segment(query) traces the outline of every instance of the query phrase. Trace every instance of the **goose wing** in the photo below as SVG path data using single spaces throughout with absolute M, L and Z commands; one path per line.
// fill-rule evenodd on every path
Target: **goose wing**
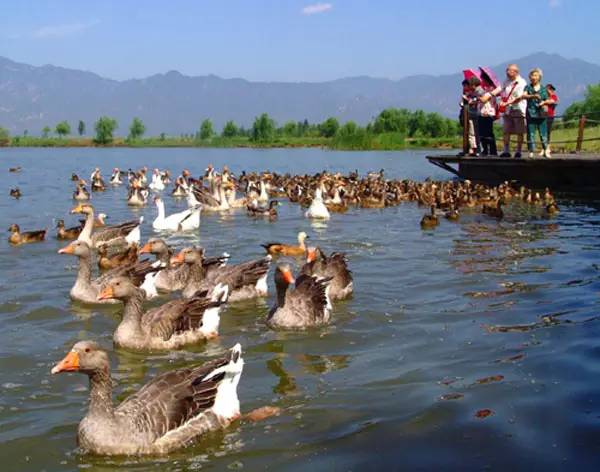
M 108 271 L 94 280 L 95 285 L 102 287 L 114 277 L 119 276 L 126 276 L 130 278 L 136 286 L 140 286 L 143 282 L 146 275 L 155 272 L 160 271 L 161 267 L 154 267 L 153 262 L 148 259 L 143 260 L 135 263 L 124 265 Z
M 225 357 L 214 360 L 198 367 L 181 369 L 165 373 L 156 377 L 136 393 L 130 396 L 116 409 L 116 413 L 140 431 L 153 433 L 155 438 L 163 436 L 170 431 L 178 428 L 197 415 L 214 405 L 218 386 L 225 376 L 224 372 L 219 373 L 207 380 L 204 379 L 214 371 L 227 365 L 231 359 L 231 353 Z
M 271 257 L 266 257 L 256 260 L 250 261 L 237 265 L 224 267 L 216 274 L 215 281 L 217 283 L 222 283 L 228 286 L 231 291 L 249 285 L 254 285 L 268 272 L 270 265 Z
M 212 196 L 204 187 L 198 186 L 194 186 L 193 191 L 194 195 L 198 201 L 205 205 L 215 207 L 220 206 L 221 202 Z
M 296 280 L 295 289 L 287 294 L 285 304 L 286 311 L 290 312 L 312 324 L 319 324 L 327 321 L 326 319 L 328 303 L 326 293 L 327 286 L 331 278 L 320 279 L 307 275 L 300 275 Z
M 135 228 L 140 225 L 140 220 L 132 220 L 116 225 L 107 226 L 95 231 L 92 235 L 92 240 L 95 244 L 100 243 L 106 243 L 110 241 L 118 238 L 127 236 Z

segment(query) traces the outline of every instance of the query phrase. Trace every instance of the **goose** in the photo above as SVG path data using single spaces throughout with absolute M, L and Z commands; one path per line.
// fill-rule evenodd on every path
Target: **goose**
M 230 209 L 223 186 L 219 183 L 217 183 L 214 188 L 214 192 L 212 194 L 203 187 L 193 187 L 192 192 L 197 200 L 203 205 L 203 210 L 208 211 L 214 211 L 218 212 L 222 211 L 226 211 Z
M 150 184 L 149 183 L 149 188 L 155 191 L 163 191 L 165 188 L 165 184 L 164 184 L 162 176 L 159 170 L 160 169 L 155 168 L 153 171 L 152 180 Z
M 330 320 L 330 305 L 327 295 L 327 289 L 330 279 L 319 279 L 306 274 L 300 275 L 295 281 L 291 269 L 287 263 L 277 266 L 274 276 L 277 294 L 275 304 L 268 315 L 267 324 L 271 329 L 301 329 L 328 324 Z M 295 283 L 295 288 L 291 291 L 288 287 Z
M 272 242 L 265 244 L 260 245 L 266 250 L 268 254 L 272 255 L 297 256 L 303 256 L 306 252 L 306 247 L 305 242 L 309 237 L 304 231 L 299 232 L 297 238 L 298 242 L 298 246 L 284 244 L 277 242 Z
M 105 191 L 106 187 L 105 186 L 104 180 L 102 178 L 99 168 L 96 168 L 92 175 L 90 179 L 91 181 L 91 185 L 92 191 Z
M 261 207 L 257 205 L 247 205 L 247 215 L 255 217 L 268 217 L 274 219 L 278 217 L 277 207 L 280 203 L 276 200 L 272 200 L 267 207 Z
M 74 241 L 67 246 L 59 250 L 57 253 L 77 256 L 79 260 L 79 267 L 76 280 L 70 291 L 70 296 L 72 300 L 80 301 L 88 304 L 109 303 L 117 303 L 117 300 L 98 300 L 98 295 L 103 287 L 112 277 L 125 275 L 132 279 L 136 285 L 142 285 L 146 280 L 147 275 L 157 271 L 152 265 L 150 261 L 141 261 L 135 264 L 131 264 L 113 269 L 92 280 L 92 253 L 90 248 L 86 242 L 82 241 Z
M 266 186 L 263 180 L 260 180 L 260 192 L 257 198 L 258 202 L 263 204 L 268 202 L 269 200 L 269 194 L 268 194 Z
M 176 179 L 174 188 L 172 192 L 171 193 L 172 196 L 179 197 L 183 197 L 187 195 L 189 187 L 186 180 L 183 176 L 180 176 Z
M 98 254 L 97 265 L 100 270 L 108 270 L 137 262 L 138 258 L 138 246 L 134 243 L 123 251 L 112 255 L 108 255 L 108 248 L 105 244 L 98 247 Z
M 139 180 L 134 179 L 128 193 L 127 202 L 128 206 L 142 206 L 146 205 L 147 201 L 148 194 L 148 190 L 143 188 Z
M 46 230 L 37 230 L 33 231 L 21 232 L 20 228 L 18 224 L 11 224 L 8 230 L 11 233 L 9 237 L 9 243 L 15 245 L 19 245 L 29 243 L 40 242 L 44 240 L 46 234 Z
M 78 341 L 63 359 L 51 369 L 51 373 L 74 372 L 84 373 L 89 377 L 90 389 L 90 400 L 88 410 L 78 427 L 78 443 L 83 452 L 104 455 L 128 455 L 165 454 L 190 445 L 201 436 L 213 430 L 223 429 L 240 417 L 240 406 L 237 389 L 244 363 L 240 344 L 236 344 L 224 357 L 206 363 L 201 366 L 189 367 L 162 373 L 115 407 L 112 398 L 112 383 L 108 354 L 92 341 Z
M 305 214 L 306 218 L 315 219 L 329 219 L 330 215 L 329 211 L 325 205 L 323 201 L 322 195 L 322 191 L 321 186 L 315 190 L 315 195 L 308 209 Z
M 56 226 L 57 230 L 57 239 L 62 240 L 70 240 L 77 239 L 83 228 L 83 225 L 81 225 L 69 228 L 65 228 L 65 224 L 63 219 L 59 219 Z
M 73 193 L 73 199 L 80 201 L 86 201 L 90 199 L 90 195 L 89 191 L 85 188 L 86 183 L 84 180 L 80 180 L 74 192 Z
M 165 216 L 165 209 L 163 200 L 158 196 L 154 198 L 154 200 L 158 211 L 158 215 L 152 223 L 153 229 L 160 231 L 161 230 L 176 231 L 187 231 L 199 228 L 200 222 L 201 205 L 196 205 L 184 211 L 167 216 Z
M 10 189 L 10 196 L 14 198 L 18 199 L 23 195 L 18 187 L 14 187 L 16 188 Z
M 332 253 L 329 257 L 318 247 L 310 247 L 307 252 L 307 262 L 301 269 L 300 273 L 321 278 L 332 278 L 328 286 L 328 296 L 330 300 L 340 300 L 349 297 L 353 292 L 353 278 L 352 273 L 348 268 L 346 255 L 342 253 Z
M 121 177 L 121 172 L 119 168 L 115 167 L 113 170 L 110 180 L 110 184 L 113 185 L 120 185 L 123 183 Z
M 79 235 L 78 240 L 86 242 L 90 247 L 94 248 L 102 244 L 115 245 L 119 244 L 129 246 L 134 243 L 139 244 L 141 238 L 140 227 L 143 221 L 143 215 L 138 221 L 134 220 L 111 226 L 106 226 L 94 232 L 95 225 L 94 210 L 92 205 L 85 203 L 77 206 L 72 209 L 70 213 L 85 214 L 86 218 L 83 229 Z
M 98 296 L 98 300 L 117 299 L 124 303 L 123 317 L 113 336 L 115 346 L 131 350 L 164 350 L 179 349 L 187 345 L 196 344 L 200 341 L 217 337 L 220 318 L 220 309 L 227 300 L 228 290 L 226 286 L 221 286 L 216 287 L 212 297 L 208 297 L 206 292 L 198 293 L 188 300 L 179 299 L 170 301 L 158 307 L 144 312 L 142 306 L 146 295 L 143 290 L 137 287 L 127 277 L 114 277 L 104 288 Z
M 149 240 L 140 250 L 139 254 L 151 254 L 155 255 L 157 259 L 153 265 L 161 269 L 155 275 L 154 283 L 157 289 L 164 292 L 168 292 L 182 290 L 185 286 L 188 277 L 189 265 L 183 264 L 172 265 L 170 261 L 174 253 L 164 240 L 156 238 Z
M 210 294 L 219 283 L 228 287 L 230 292 L 229 301 L 234 302 L 260 297 L 265 297 L 268 293 L 267 278 L 271 260 L 271 256 L 235 265 L 223 265 L 218 258 L 214 259 L 214 264 L 207 265 L 202 248 L 184 248 L 178 254 L 171 258 L 171 264 L 186 264 L 190 266 L 185 286 L 182 291 L 183 298 L 191 298 L 196 292 L 206 290 Z
M 439 220 L 436 214 L 436 210 L 435 205 L 430 205 L 430 214 L 425 214 L 421 220 L 420 225 L 422 229 L 432 229 L 439 225 Z

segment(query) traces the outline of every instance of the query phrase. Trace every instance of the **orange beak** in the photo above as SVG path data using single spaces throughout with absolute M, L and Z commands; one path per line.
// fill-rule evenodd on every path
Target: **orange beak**
M 114 291 L 111 285 L 105 287 L 100 293 L 97 298 L 97 300 L 105 300 L 114 298 Z
M 284 280 L 289 284 L 294 284 L 295 282 L 294 278 L 291 272 L 287 270 L 282 272 Z
M 176 265 L 184 263 L 184 257 L 183 252 L 181 252 L 176 255 L 172 257 L 171 256 L 170 262 L 171 264 Z
M 77 351 L 70 351 L 57 365 L 52 368 L 51 373 L 56 374 L 62 372 L 68 372 L 75 371 L 79 370 L 79 357 Z
M 307 258 L 307 262 L 312 262 L 316 260 L 316 250 L 312 249 L 308 251 Z
M 151 253 L 151 244 L 149 243 L 147 243 L 140 249 L 139 254 Z
M 65 247 L 60 249 L 58 252 L 58 254 L 74 254 L 74 249 L 72 245 L 70 243 L 69 245 Z
M 83 209 L 82 205 L 79 205 L 75 207 L 70 211 L 71 214 L 78 213 L 82 213 Z

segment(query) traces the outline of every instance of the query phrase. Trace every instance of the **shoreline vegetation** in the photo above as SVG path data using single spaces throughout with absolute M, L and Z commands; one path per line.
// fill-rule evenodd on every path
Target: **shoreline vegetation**
M 117 136 L 118 123 L 114 118 L 102 116 L 94 124 L 94 134 L 90 137 L 86 132 L 86 123 L 80 119 L 73 134 L 68 121 L 61 121 L 52 129 L 48 126 L 43 127 L 39 136 L 30 135 L 27 129 L 20 135 L 11 136 L 7 129 L 0 126 L 0 147 L 129 147 L 133 148 L 158 147 L 239 148 L 292 148 L 317 147 L 334 150 L 378 151 L 414 149 L 462 149 L 462 128 L 457 120 L 449 119 L 437 113 L 428 113 L 421 110 L 411 111 L 406 109 L 386 108 L 364 127 L 352 121 L 341 124 L 335 117 L 328 118 L 321 123 L 310 123 L 306 121 L 289 121 L 279 126 L 266 112 L 255 118 L 251 127 L 247 129 L 229 120 L 220 132 L 216 132 L 210 119 L 203 120 L 197 131 L 174 136 L 162 133 L 158 136 L 145 137 L 146 127 L 140 118 L 135 117 L 129 126 L 127 137 Z M 564 121 L 556 120 L 552 133 L 553 150 L 560 152 L 570 152 L 574 150 L 577 137 L 577 129 L 573 117 L 582 113 L 597 114 L 600 109 L 600 84 L 589 86 L 584 101 L 574 103 L 565 110 Z M 584 143 L 584 152 L 600 151 L 600 121 L 590 119 L 590 126 L 586 126 L 585 138 L 592 140 Z M 501 139 L 501 128 L 499 120 L 494 124 L 496 136 Z

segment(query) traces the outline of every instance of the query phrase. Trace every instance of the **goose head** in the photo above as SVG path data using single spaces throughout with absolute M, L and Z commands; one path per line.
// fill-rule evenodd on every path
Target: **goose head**
M 106 372 L 109 368 L 109 361 L 107 353 L 96 343 L 92 341 L 81 341 L 76 343 L 63 359 L 52 368 L 51 373 L 54 374 L 65 372 L 81 372 L 89 374 L 101 371 Z
M 65 224 L 63 219 L 60 219 L 57 221 L 56 228 L 60 229 L 65 228 Z
M 124 301 L 134 295 L 138 289 L 131 281 L 128 277 L 115 277 L 103 288 L 97 298 L 99 300 L 106 300 L 115 299 Z
M 91 251 L 89 246 L 86 242 L 77 240 L 78 241 L 74 241 L 65 247 L 58 250 L 58 254 L 63 254 L 74 255 L 78 257 L 91 257 Z
M 81 214 L 92 215 L 94 211 L 93 206 L 90 204 L 86 203 L 82 203 L 74 207 L 70 212 L 72 214 Z
M 146 244 L 142 247 L 139 253 L 142 254 L 148 253 L 149 254 L 162 254 L 169 251 L 169 247 L 164 240 L 157 238 L 149 239 Z
M 298 241 L 299 245 L 303 245 L 306 239 L 309 239 L 309 237 L 306 232 L 303 231 L 298 233 Z
M 20 228 L 18 224 L 11 224 L 8 230 L 11 233 L 18 233 L 20 232 Z
M 282 290 L 287 290 L 288 287 L 295 282 L 295 281 L 291 267 L 289 264 L 281 264 L 276 267 L 274 278 L 276 287 Z
M 177 265 L 185 263 L 190 265 L 197 264 L 202 264 L 204 257 L 204 250 L 201 248 L 192 247 L 188 247 L 183 249 L 176 255 L 172 257 L 170 261 L 172 265 Z

